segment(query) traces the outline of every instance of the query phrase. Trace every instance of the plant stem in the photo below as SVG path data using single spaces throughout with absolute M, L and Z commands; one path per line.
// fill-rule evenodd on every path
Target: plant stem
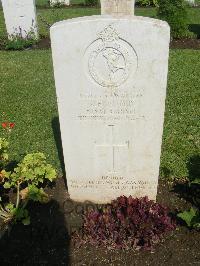
M 30 200 L 26 200 L 23 205 L 22 208 L 24 209 L 27 205 L 29 201 Z
M 0 203 L 0 210 L 4 212 L 5 211 Z
M 20 184 L 18 181 L 17 190 L 17 195 L 16 208 L 20 207 L 19 206 L 20 200 Z

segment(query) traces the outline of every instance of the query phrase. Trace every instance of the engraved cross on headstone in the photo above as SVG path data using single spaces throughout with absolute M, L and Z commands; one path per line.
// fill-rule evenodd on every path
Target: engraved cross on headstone
M 101 14 L 104 15 L 132 15 L 134 14 L 134 10 L 135 0 L 101 0 Z
M 111 149 L 111 157 L 109 161 L 110 161 L 109 166 L 110 164 L 108 172 L 105 174 L 116 174 L 118 173 L 117 166 L 117 159 L 116 161 L 117 152 L 119 153 L 121 149 L 125 149 L 127 150 L 129 146 L 129 141 L 127 141 L 124 143 L 123 144 L 117 143 L 114 142 L 114 125 L 108 125 L 108 126 L 110 129 L 110 143 L 101 144 L 97 144 L 96 147 L 99 148 L 107 148 Z M 107 157 L 104 158 L 107 159 Z M 122 162 L 121 162 L 122 164 L 124 163 Z

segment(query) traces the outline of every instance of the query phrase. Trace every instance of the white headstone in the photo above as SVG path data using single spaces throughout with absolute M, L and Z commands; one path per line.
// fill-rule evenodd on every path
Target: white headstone
M 28 37 L 32 38 L 36 38 L 38 37 L 37 26 L 36 15 L 35 0 L 2 0 L 2 3 L 4 15 L 8 36 L 11 40 L 13 36 L 18 36 L 24 38 Z
M 112 14 L 113 15 L 132 15 L 134 14 L 134 10 L 135 0 L 101 0 L 101 14 L 104 15 Z
M 69 6 L 70 4 L 70 0 L 50 0 L 50 4 L 52 7 L 56 5 L 60 5 L 58 4 L 63 5 Z
M 130 16 L 119 17 L 115 16 L 93 16 L 73 19 L 54 24 L 51 28 L 51 39 L 60 124 L 65 163 L 68 188 L 71 199 L 82 202 L 87 200 L 98 203 L 106 203 L 121 195 L 138 197 L 147 195 L 151 199 L 156 200 L 164 117 L 168 64 L 170 34 L 169 25 L 165 22 L 149 18 Z
M 194 0 L 184 0 L 191 6 L 196 6 L 196 1 Z

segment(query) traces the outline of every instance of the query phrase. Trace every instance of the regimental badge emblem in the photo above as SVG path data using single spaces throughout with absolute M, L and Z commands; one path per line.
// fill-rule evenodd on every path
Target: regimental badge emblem
M 87 59 L 87 68 L 89 75 L 92 80 L 98 84 L 103 87 L 118 87 L 124 83 L 130 76 L 135 73 L 138 65 L 138 61 L 136 52 L 130 43 L 120 37 L 119 33 L 116 31 L 112 25 L 107 25 L 98 35 L 96 40 L 90 44 L 86 51 L 85 56 L 86 61 Z

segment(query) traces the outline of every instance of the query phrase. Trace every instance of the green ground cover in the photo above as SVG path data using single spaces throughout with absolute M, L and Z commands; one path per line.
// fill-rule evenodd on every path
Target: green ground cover
M 1 100 L 0 113 L 5 112 L 8 116 L 9 120 L 16 123 L 16 127 L 13 131 L 10 139 L 11 143 L 11 150 L 13 157 L 19 159 L 21 155 L 28 152 L 41 151 L 48 155 L 51 163 L 60 169 L 59 151 L 55 138 L 55 133 L 58 137 L 57 111 L 51 54 L 51 50 L 30 50 L 32 51 L 14 52 L 0 52 L 0 71 L 1 75 L 0 84 Z M 161 176 L 170 176 L 183 177 L 189 174 L 188 166 L 199 152 L 200 144 L 199 122 L 200 106 L 199 102 L 200 66 L 200 51 L 190 50 L 174 50 L 170 52 L 168 87 L 168 94 L 166 104 L 166 114 L 161 163 Z M 3 133 L 1 128 L 0 135 Z

